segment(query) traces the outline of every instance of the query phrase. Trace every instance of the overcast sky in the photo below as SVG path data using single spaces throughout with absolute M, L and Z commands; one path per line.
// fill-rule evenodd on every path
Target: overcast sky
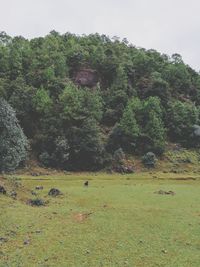
M 20 35 L 29 38 L 45 35 L 53 29 L 61 33 L 69 32 L 80 34 L 98 33 L 113 36 L 126 37 L 130 43 L 140 47 L 144 47 L 148 49 L 153 48 L 163 53 L 171 54 L 176 53 L 181 54 L 185 62 L 190 65 L 198 71 L 200 70 L 200 0 L 0 0 L 1 7 L 0 26 L 0 31 L 6 31 L 10 36 Z

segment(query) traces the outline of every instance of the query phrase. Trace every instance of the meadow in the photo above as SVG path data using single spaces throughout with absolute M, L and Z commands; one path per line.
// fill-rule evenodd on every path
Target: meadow
M 36 177 L 28 175 L 17 175 L 17 177 L 5 176 L 0 182 L 7 190 L 7 195 L 0 195 L 0 267 L 45 267 L 49 266 L 72 267 L 154 267 L 158 266 L 177 267 L 200 267 L 200 177 L 196 174 L 148 173 L 150 172 L 126 175 L 120 175 L 100 173 L 85 173 L 79 174 L 54 172 L 49 175 L 43 175 Z M 45 205 L 38 207 L 29 205 L 27 201 L 38 197 L 45 201 Z M 58 188 L 63 194 L 57 197 L 51 197 L 47 195 L 51 188 Z M 18 194 L 15 200 L 8 193 L 14 188 Z M 159 190 L 172 191 L 174 194 L 159 194 Z M 35 190 L 35 186 L 43 186 L 43 190 Z M 84 186 L 85 180 L 89 180 L 89 187 Z M 32 190 L 37 193 L 37 197 L 31 194 Z

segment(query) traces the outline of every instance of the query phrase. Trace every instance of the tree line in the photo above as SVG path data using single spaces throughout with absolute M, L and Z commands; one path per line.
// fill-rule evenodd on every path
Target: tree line
M 200 139 L 200 75 L 189 66 L 185 64 L 179 54 L 175 54 L 170 57 L 152 49 L 148 50 L 129 44 L 126 39 L 110 38 L 105 35 L 94 34 L 81 36 L 69 33 L 61 34 L 53 30 L 46 36 L 28 40 L 21 36 L 11 37 L 4 32 L 0 32 L 0 167 L 0 171 L 12 170 L 19 166 L 27 157 L 30 153 L 36 157 L 39 162 L 45 166 L 69 170 L 97 170 L 110 165 L 116 152 L 120 149 L 126 154 L 141 155 L 150 152 L 160 155 L 165 151 L 167 142 L 176 142 L 185 147 L 198 147 Z M 98 81 L 91 87 L 76 83 L 74 78 L 79 70 L 89 69 L 97 73 Z

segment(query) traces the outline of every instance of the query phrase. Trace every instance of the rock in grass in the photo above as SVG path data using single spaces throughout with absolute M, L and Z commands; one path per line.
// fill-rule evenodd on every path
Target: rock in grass
M 13 190 L 10 194 L 11 197 L 15 199 L 17 197 L 17 193 L 14 191 Z
M 37 193 L 33 191 L 31 191 L 31 194 L 35 196 L 37 195 Z
M 6 194 L 6 189 L 2 186 L 0 186 L 0 194 Z
M 7 238 L 1 237 L 0 238 L 0 244 L 3 243 L 7 242 L 9 240 Z
M 166 195 L 175 195 L 175 192 L 171 191 L 168 191 L 161 190 L 154 192 L 155 194 Z
M 25 245 L 29 245 L 30 244 L 30 240 L 25 240 L 23 244 Z
M 32 206 L 44 206 L 46 204 L 44 200 L 37 198 L 36 199 L 32 199 L 28 200 L 28 204 Z
M 43 186 L 37 186 L 36 185 L 35 190 L 43 190 Z
M 31 176 L 35 176 L 34 177 L 41 175 L 38 173 L 33 172 L 32 171 Z
M 55 188 L 54 188 L 50 189 L 50 190 L 48 194 L 50 196 L 56 197 L 57 196 L 62 194 L 60 190 Z

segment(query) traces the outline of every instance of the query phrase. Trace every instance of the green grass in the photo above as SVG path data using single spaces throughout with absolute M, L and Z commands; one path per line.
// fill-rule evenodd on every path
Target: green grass
M 33 177 L 24 175 L 19 177 L 23 187 L 19 187 L 17 201 L 7 196 L 0 196 L 0 237 L 7 237 L 7 242 L 0 244 L 0 266 L 18 267 L 46 266 L 81 267 L 124 267 L 128 266 L 133 267 L 154 267 L 158 266 L 177 267 L 200 267 L 200 180 L 197 174 L 156 174 L 157 178 L 151 178 L 156 175 L 147 173 L 128 175 L 86 174 L 66 175 L 55 173 L 55 176 Z M 26 204 L 27 198 L 33 198 L 29 190 L 33 189 L 38 185 L 43 185 L 44 189 L 36 196 L 50 202 L 44 207 L 32 207 Z M 56 198 L 48 197 L 48 189 L 55 187 L 62 191 L 63 195 Z M 176 194 L 175 196 L 154 194 L 160 189 L 165 190 L 173 190 Z M 185 181 L 175 179 L 188 177 L 197 177 L 196 181 Z M 83 182 L 87 178 L 90 182 L 89 188 L 83 188 Z M 24 240 L 29 240 L 29 244 L 24 245 Z M 8 188 L 12 185 L 9 181 Z

